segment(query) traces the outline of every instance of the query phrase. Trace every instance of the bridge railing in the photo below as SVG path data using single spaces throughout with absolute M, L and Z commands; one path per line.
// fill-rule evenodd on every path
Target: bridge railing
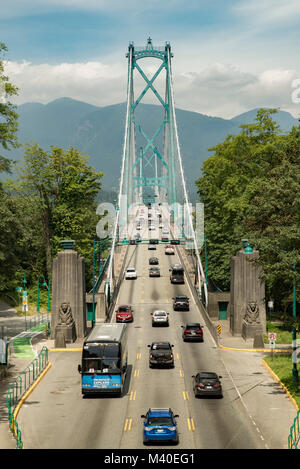
M 23 449 L 22 434 L 16 419 L 17 415 L 16 408 L 21 399 L 32 384 L 38 377 L 48 364 L 48 351 L 47 347 L 44 347 L 39 354 L 17 377 L 6 393 L 6 403 L 8 411 L 8 417 L 9 427 L 16 441 L 16 449 Z
M 290 429 L 290 433 L 288 437 L 288 448 L 291 449 L 299 449 L 298 444 L 299 444 L 300 436 L 300 410 L 298 410 L 297 414 L 294 420 L 293 424 Z

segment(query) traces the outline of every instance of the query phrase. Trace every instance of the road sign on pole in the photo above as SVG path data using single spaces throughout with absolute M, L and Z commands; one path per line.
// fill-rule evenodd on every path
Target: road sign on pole
M 277 334 L 273 332 L 269 332 L 271 333 L 268 333 L 268 337 L 269 343 L 272 341 L 276 342 Z

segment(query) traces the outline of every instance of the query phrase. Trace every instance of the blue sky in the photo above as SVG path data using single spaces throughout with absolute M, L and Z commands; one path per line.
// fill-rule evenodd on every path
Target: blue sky
M 0 27 L 0 41 L 5 42 L 8 48 L 6 71 L 10 78 L 20 89 L 17 104 L 32 101 L 45 103 L 60 97 L 67 96 L 98 105 L 107 105 L 125 101 L 126 97 L 127 65 L 125 56 L 130 40 L 137 46 L 146 44 L 147 36 L 151 36 L 155 45 L 164 45 L 166 41 L 170 42 L 174 54 L 173 73 L 176 107 L 228 118 L 258 106 L 279 107 L 290 112 L 295 116 L 300 115 L 300 105 L 292 100 L 293 83 L 300 78 L 299 49 L 300 0 L 189 0 L 154 0 L 147 2 L 131 0 L 12 0 L 1 6 Z

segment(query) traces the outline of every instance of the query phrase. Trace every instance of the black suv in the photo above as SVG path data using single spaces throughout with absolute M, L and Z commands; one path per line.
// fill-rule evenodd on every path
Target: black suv
M 154 342 L 150 345 L 147 346 L 150 347 L 149 356 L 149 367 L 151 368 L 154 366 L 161 366 L 174 367 L 174 356 L 172 350 L 173 345 L 168 342 Z
M 178 310 L 182 310 L 189 311 L 189 299 L 187 296 L 183 295 L 177 295 L 177 296 L 172 298 L 173 300 L 173 307 L 174 311 Z
M 186 326 L 180 326 L 183 328 L 182 337 L 184 341 L 189 340 L 201 341 L 202 342 L 204 341 L 203 336 L 203 331 L 202 326 L 198 323 L 187 323 Z

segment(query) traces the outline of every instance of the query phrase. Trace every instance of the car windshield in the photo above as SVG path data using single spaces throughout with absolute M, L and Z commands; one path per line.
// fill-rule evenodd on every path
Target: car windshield
M 169 344 L 153 344 L 151 348 L 153 350 L 163 349 L 164 350 L 170 350 L 170 348 L 171 348 Z
M 123 307 L 119 307 L 118 313 L 119 312 L 129 312 L 130 310 L 130 308 L 125 306 Z
M 127 272 L 135 272 L 135 269 L 127 269 Z
M 166 313 L 164 312 L 155 312 L 154 315 L 157 316 L 166 316 Z
M 171 417 L 164 416 L 161 416 L 157 417 L 149 417 L 148 420 L 148 425 L 153 426 L 172 426 L 174 425 L 173 421 Z
M 187 300 L 189 299 L 185 296 L 178 296 L 177 295 L 176 300 Z

